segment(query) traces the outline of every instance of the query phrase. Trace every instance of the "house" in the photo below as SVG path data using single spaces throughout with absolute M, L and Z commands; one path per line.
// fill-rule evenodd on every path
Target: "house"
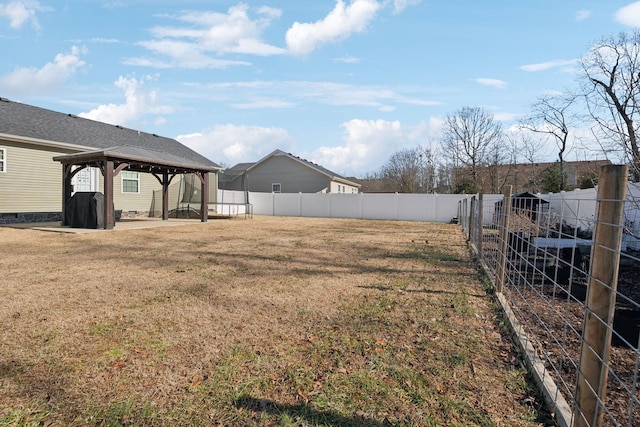
M 287 193 L 358 193 L 360 185 L 341 176 L 317 164 L 280 150 L 276 150 L 255 163 L 240 163 L 224 171 L 220 176 L 219 180 L 221 189 L 257 192 Z
M 200 209 L 215 201 L 217 185 L 217 173 L 223 168 L 173 139 L 49 110 L 0 98 L 0 223 L 60 221 L 64 224 L 66 207 L 74 193 L 103 191 L 107 228 L 113 228 L 116 210 L 130 216 L 151 215 L 153 204 L 162 205 L 162 219 L 168 219 L 169 186 L 177 186 L 185 174 L 196 175 L 201 183 Z
M 505 185 L 511 185 L 514 192 L 528 192 L 532 193 L 547 192 L 544 187 L 545 175 L 552 173 L 554 167 L 558 167 L 559 162 L 545 162 L 539 163 L 502 164 L 484 166 L 477 169 L 475 180 L 472 175 L 471 168 L 461 168 L 454 171 L 453 181 L 458 183 L 466 181 L 475 183 L 475 190 L 488 194 L 501 193 Z M 599 171 L 602 165 L 612 164 L 609 160 L 591 160 L 589 161 L 565 161 L 563 165 L 566 190 L 572 190 L 576 188 L 587 188 L 592 187 L 596 184 Z

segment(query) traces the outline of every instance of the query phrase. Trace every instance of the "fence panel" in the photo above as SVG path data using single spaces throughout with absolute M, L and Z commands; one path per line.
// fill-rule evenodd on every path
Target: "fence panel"
M 253 206 L 253 210 L 254 214 L 261 215 L 274 215 L 274 198 L 272 193 L 255 193 L 251 192 L 253 193 L 249 193 L 249 201 Z
M 307 217 L 325 217 L 329 216 L 330 212 L 330 199 L 326 197 L 317 197 L 317 194 L 310 194 L 302 193 L 298 195 L 301 199 L 301 203 L 300 216 Z M 324 196 L 322 193 L 320 196 Z
M 502 203 L 495 197 L 484 196 L 483 204 L 468 215 L 477 215 L 481 208 L 483 217 L 481 233 L 469 233 L 471 245 L 481 247 L 480 258 L 490 276 L 495 278 L 499 259 L 504 254 L 506 261 L 503 294 L 498 294 L 508 315 L 512 314 L 515 331 L 524 348 L 532 351 L 530 362 L 540 384 L 546 387 L 548 401 L 555 406 L 559 425 L 590 426 L 640 426 L 640 413 L 638 381 L 640 362 L 639 340 L 640 332 L 640 262 L 635 231 L 640 215 L 637 186 L 632 184 L 625 200 L 596 199 L 596 190 L 584 190 L 551 195 L 541 195 L 525 200 L 512 199 Z M 596 348 L 583 334 L 588 321 L 597 323 L 606 333 L 604 338 L 599 338 L 605 349 L 596 356 L 604 370 L 596 375 L 603 383 L 595 386 L 592 377 L 587 388 L 595 393 L 593 412 L 585 412 L 586 405 L 577 392 L 579 380 L 587 379 L 586 372 L 591 369 L 581 354 Z M 605 202 L 624 204 L 624 220 L 622 226 L 622 244 L 617 247 L 606 247 L 594 242 L 594 233 L 598 226 L 598 208 Z M 610 301 L 611 319 L 589 304 L 588 295 L 597 286 L 606 290 Z M 597 249 L 620 256 L 619 266 L 611 262 L 600 268 L 613 277 L 619 271 L 613 283 L 607 283 L 593 269 L 603 257 Z M 501 253 L 497 221 L 502 205 L 506 205 L 510 217 L 509 226 L 505 231 L 506 253 Z M 478 217 L 460 223 L 472 226 Z M 602 298 L 595 298 L 595 303 L 603 303 Z M 481 239 L 480 245 L 474 244 L 474 239 Z
M 313 194 L 303 193 L 252 193 L 248 194 L 249 201 L 253 206 L 253 213 L 261 215 L 348 218 L 354 218 L 380 220 L 393 220 L 449 222 L 458 215 L 458 201 L 470 199 L 469 195 L 406 194 L 370 194 L 366 193 L 354 194 L 320 193 Z M 224 198 L 229 197 L 225 191 Z
M 243 191 L 227 190 L 218 189 L 216 202 L 223 204 L 242 204 L 246 203 L 247 194 Z
M 278 194 L 273 194 L 274 202 L 273 216 L 300 216 L 301 211 L 300 200 L 300 195 L 293 193 L 280 193 Z
M 365 219 L 384 220 L 395 220 L 397 217 L 398 208 L 397 203 L 397 198 L 395 194 L 365 194 L 362 202 L 363 216 Z
M 362 203 L 363 194 L 343 194 L 332 193 L 324 196 L 328 196 L 330 209 L 330 217 L 335 218 L 348 218 L 361 219 L 363 214 L 361 201 Z
M 409 221 L 422 220 L 427 220 L 424 218 L 433 218 L 434 222 L 437 217 L 438 200 L 436 195 L 430 195 L 430 197 L 422 197 L 422 195 L 416 194 L 399 194 L 396 195 L 397 211 L 396 219 Z

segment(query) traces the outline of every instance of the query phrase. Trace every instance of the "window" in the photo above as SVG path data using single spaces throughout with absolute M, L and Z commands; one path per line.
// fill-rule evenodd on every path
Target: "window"
M 281 193 L 281 184 L 279 183 L 272 183 L 272 192 L 275 193 Z
M 0 148 L 0 173 L 2 173 L 6 172 L 6 149 Z
M 122 171 L 122 193 L 139 193 L 139 176 L 138 172 L 126 171 Z

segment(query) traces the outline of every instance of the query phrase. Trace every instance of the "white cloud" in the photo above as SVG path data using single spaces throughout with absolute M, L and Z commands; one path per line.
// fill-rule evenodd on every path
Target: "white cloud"
M 192 69 L 211 68 L 226 68 L 230 66 L 241 65 L 250 65 L 250 63 L 245 61 L 225 60 L 217 58 L 212 58 L 202 51 L 198 45 L 192 43 L 169 40 L 151 40 L 153 41 L 139 42 L 140 45 L 153 52 L 169 57 L 167 61 L 156 58 L 148 58 L 140 57 L 128 59 L 124 62 L 128 65 L 149 66 L 157 68 L 171 68 L 176 67 Z
M 128 7 L 126 2 L 117 0 L 118 1 L 112 1 L 106 2 L 102 4 L 102 7 L 108 9 L 116 9 Z
M 25 1 L 14 1 L 4 4 L 0 4 L 0 17 L 8 18 L 10 27 L 16 29 L 22 28 L 26 23 L 30 23 L 33 28 L 37 30 L 41 29 L 36 14 L 40 12 L 48 11 L 52 9 L 40 5 L 37 1 L 23 0 Z
M 257 161 L 276 149 L 290 151 L 294 144 L 292 137 L 283 129 L 274 127 L 242 126 L 227 124 L 225 125 L 217 125 L 213 129 L 203 132 L 176 136 L 177 140 L 215 162 L 232 165 L 242 162 Z
M 402 12 L 407 7 L 419 4 L 423 0 L 394 0 L 393 4 L 394 8 L 394 14 L 398 14 Z
M 578 62 L 577 58 L 570 60 L 560 60 L 550 61 L 541 63 L 522 65 L 524 66 L 519 67 L 521 70 L 529 72 L 535 72 L 544 71 L 555 68 L 560 68 L 562 71 L 571 72 L 574 70 L 575 66 Z
M 591 16 L 591 11 L 586 9 L 581 9 L 583 10 L 579 10 L 576 15 L 576 22 L 581 22 L 587 19 Z
M 156 58 L 132 58 L 127 60 L 128 64 L 165 67 L 200 68 L 221 68 L 236 65 L 249 65 L 244 61 L 226 61 L 209 55 L 241 54 L 267 56 L 285 53 L 285 49 L 265 43 L 262 39 L 262 34 L 272 21 L 280 17 L 281 10 L 270 7 L 261 7 L 256 10 L 258 16 L 254 19 L 250 18 L 248 5 L 241 3 L 229 8 L 226 13 L 210 12 L 185 12 L 173 18 L 185 24 L 181 26 L 156 26 L 150 30 L 155 39 L 140 42 L 139 45 L 160 56 L 169 58 L 163 61 Z
M 640 27 L 640 1 L 636 1 L 618 10 L 614 15 L 615 20 L 620 23 L 627 26 L 632 27 Z
M 81 55 L 86 53 L 86 49 L 73 46 L 70 53 L 61 53 L 56 55 L 53 62 L 46 63 L 42 68 L 26 67 L 18 68 L 4 76 L 0 77 L 0 88 L 4 93 L 18 95 L 35 95 L 55 91 L 61 89 L 65 81 L 79 69 L 85 65 L 85 62 L 81 59 Z
M 222 100 L 233 99 L 231 106 L 238 108 L 257 108 L 262 104 L 276 101 L 275 105 L 280 108 L 297 105 L 308 102 L 327 105 L 354 106 L 370 107 L 382 111 L 393 111 L 399 104 L 403 104 L 424 107 L 439 105 L 438 101 L 415 98 L 400 93 L 393 87 L 366 85 L 361 86 L 327 82 L 301 81 L 246 81 L 244 82 L 223 82 L 196 86 L 203 96 Z M 407 87 L 402 90 L 414 96 L 418 94 L 421 88 Z
M 286 34 L 286 42 L 290 52 L 297 55 L 305 55 L 310 53 L 321 45 L 347 38 L 352 34 L 365 31 L 382 5 L 374 0 L 354 0 L 347 6 L 343 0 L 337 0 L 335 8 L 324 18 L 314 23 L 303 23 L 295 22 Z
M 265 6 L 263 6 L 258 9 L 258 13 L 268 16 L 272 18 L 280 18 L 282 14 L 281 10 L 276 8 Z
M 507 84 L 506 82 L 501 80 L 488 78 L 478 78 L 474 81 L 482 85 L 489 86 L 500 89 L 506 88 Z
M 394 89 L 382 86 L 363 86 L 347 85 L 338 83 L 322 82 L 290 82 L 288 85 L 297 98 L 303 100 L 311 100 L 315 102 L 331 105 L 360 106 L 376 108 L 381 111 L 390 111 L 396 108 L 395 104 L 405 104 L 423 106 L 431 106 L 439 104 L 434 101 L 407 97 L 395 91 Z
M 358 63 L 362 60 L 360 58 L 349 56 L 344 56 L 342 57 L 333 59 L 334 62 L 339 62 L 349 64 L 353 64 Z
M 243 109 L 260 109 L 289 108 L 293 107 L 297 104 L 291 102 L 278 99 L 256 99 L 248 102 L 231 104 L 232 108 Z
M 399 121 L 369 120 L 354 119 L 343 123 L 344 134 L 342 146 L 323 146 L 310 153 L 306 153 L 302 156 L 339 174 L 361 176 L 366 173 L 379 169 L 390 157 L 395 152 L 404 148 L 412 148 L 424 142 L 425 138 L 439 126 L 437 122 L 427 124 L 423 123 L 414 128 L 405 127 Z
M 154 91 L 147 92 L 143 91 L 144 82 L 155 79 L 153 76 L 148 76 L 138 79 L 131 77 L 128 78 L 120 76 L 114 84 L 116 87 L 124 92 L 125 100 L 125 104 L 103 104 L 88 112 L 79 114 L 80 117 L 86 118 L 116 125 L 126 125 L 133 122 L 146 115 L 151 114 L 166 114 L 172 112 L 172 108 L 158 104 L 157 99 L 157 93 Z M 165 119 L 158 116 L 155 120 L 155 124 L 164 123 Z
M 91 42 L 95 43 L 112 44 L 120 43 L 121 42 L 117 39 L 113 38 L 103 38 L 97 37 L 91 39 Z
M 494 119 L 497 121 L 502 122 L 512 122 L 521 116 L 521 114 L 517 113 L 506 112 L 502 111 L 503 112 L 497 112 L 492 114 Z

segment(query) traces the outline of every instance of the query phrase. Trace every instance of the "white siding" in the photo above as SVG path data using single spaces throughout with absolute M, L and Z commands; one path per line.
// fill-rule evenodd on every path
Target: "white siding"
M 348 194 L 356 194 L 359 192 L 358 187 L 353 186 L 340 182 L 336 181 L 332 181 L 331 184 L 330 191 L 331 193 Z

